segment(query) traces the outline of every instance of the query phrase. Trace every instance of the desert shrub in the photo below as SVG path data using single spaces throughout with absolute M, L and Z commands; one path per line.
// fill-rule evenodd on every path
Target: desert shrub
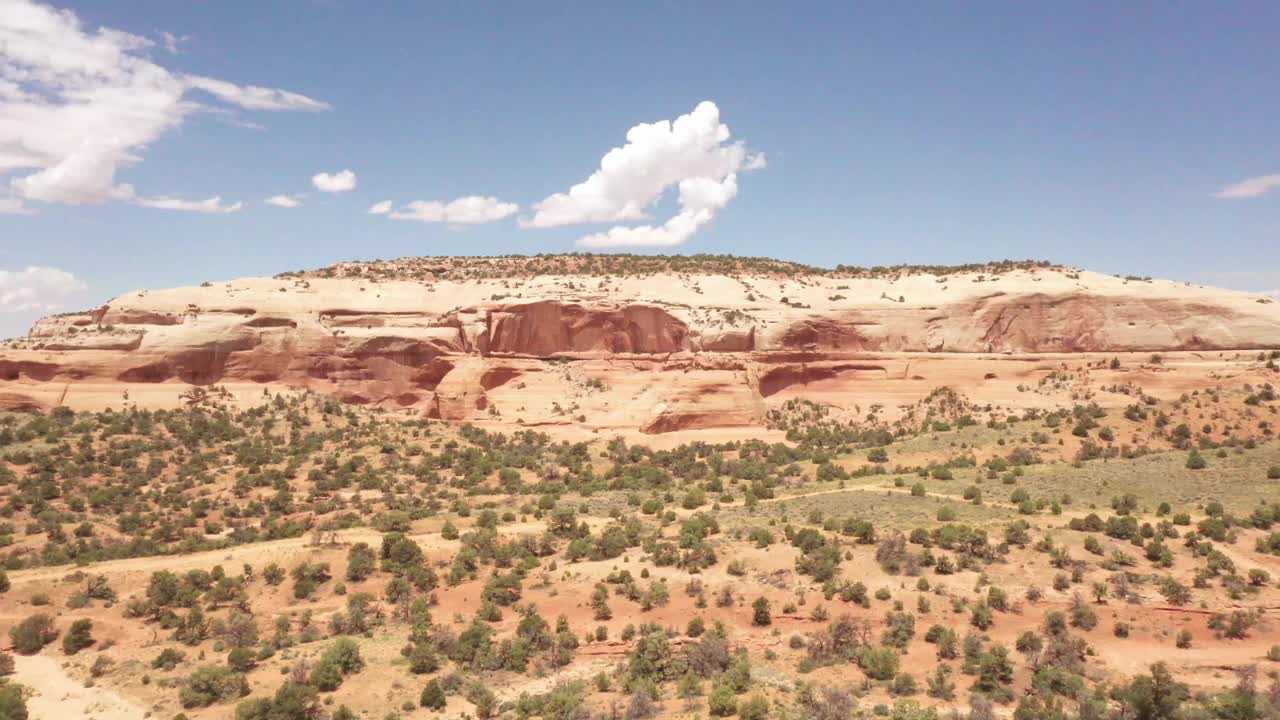
M 763 597 L 759 597 L 754 601 L 752 606 L 753 610 L 752 624 L 756 626 L 768 626 L 772 623 L 770 605 L 767 599 Z
M 1151 668 L 1151 674 L 1136 677 L 1126 686 L 1118 687 L 1112 694 L 1121 705 L 1121 717 L 1150 718 L 1170 718 L 1181 717 L 1179 709 L 1183 702 L 1191 696 L 1187 686 L 1174 680 L 1164 663 L 1156 663 Z
M 22 686 L 10 683 L 0 683 L 0 719 L 7 720 L 26 720 L 29 716 Z
M 263 569 L 262 574 L 263 579 L 268 585 L 275 586 L 281 584 L 285 579 L 287 574 L 283 567 L 274 562 L 269 564 Z
M 14 646 L 14 650 L 19 654 L 28 655 L 37 653 L 46 645 L 56 639 L 58 633 L 54 627 L 52 618 L 46 614 L 41 613 L 27 617 L 17 625 L 10 629 L 9 634 Z
M 180 691 L 179 698 L 183 708 L 206 707 L 218 702 L 227 702 L 249 694 L 249 688 L 243 674 L 225 666 L 204 666 L 194 671 Z
M 874 680 L 890 680 L 897 674 L 899 662 L 899 653 L 895 648 L 883 647 L 863 646 L 857 650 L 857 661 L 859 666 L 868 677 Z
M 229 667 L 238 672 L 246 673 L 253 669 L 257 663 L 256 653 L 251 649 L 244 647 L 234 647 L 228 654 L 227 663 Z
M 331 577 L 328 563 L 321 563 L 303 562 L 289 573 L 294 580 L 294 597 L 298 599 L 310 599 L 321 584 L 328 581 Z
M 917 694 L 918 688 L 916 681 L 913 675 L 903 672 L 895 676 L 889 687 L 890 694 L 897 696 L 909 696 Z
M 419 706 L 438 711 L 444 709 L 447 703 L 447 699 L 444 691 L 440 684 L 436 679 L 432 679 L 423 689 L 419 699 Z
M 733 690 L 726 684 L 718 684 L 713 689 L 708 698 L 708 712 L 715 717 L 725 717 L 737 713 L 737 701 Z
M 1208 627 L 1213 630 L 1218 638 L 1241 639 L 1248 637 L 1250 631 L 1259 620 L 1259 615 L 1252 611 L 1244 610 L 1234 610 L 1227 614 L 1215 613 L 1210 616 L 1208 623 Z
M 235 720 L 306 720 L 322 717 L 316 689 L 308 685 L 292 682 L 285 682 L 271 698 L 257 698 L 240 703 L 236 709 Z M 338 717 L 338 713 L 334 712 L 334 718 Z
M 376 568 L 376 556 L 371 547 L 366 543 L 360 542 L 352 546 L 348 553 L 348 563 L 345 576 L 348 581 L 356 582 L 364 580 L 372 574 Z
M 476 716 L 483 720 L 494 716 L 498 705 L 496 694 L 485 685 L 479 682 L 474 682 L 468 688 L 465 695 L 466 699 L 474 705 Z
M 83 617 L 73 622 L 67 633 L 63 636 L 62 645 L 64 653 L 68 655 L 74 655 L 82 649 L 89 647 L 95 642 L 92 636 L 92 620 Z
M 171 648 L 166 648 L 160 652 L 158 656 L 152 660 L 151 665 L 152 669 L 171 671 L 180 663 L 185 659 L 185 655 L 182 651 Z
M 323 692 L 335 690 L 341 684 L 344 677 L 359 671 L 365 666 L 357 644 L 352 638 L 341 637 L 328 647 L 312 670 L 311 684 Z
M 761 694 L 757 693 L 738 704 L 738 713 L 740 720 L 765 720 L 768 718 L 770 705 L 768 699 Z
M 1186 468 L 1194 470 L 1199 470 L 1207 467 L 1207 462 L 1198 450 L 1192 449 L 1189 454 L 1185 464 Z
M 519 600 L 522 594 L 521 585 L 522 580 L 520 574 L 514 571 L 509 573 L 495 573 L 491 578 L 482 591 L 481 599 L 501 606 L 510 606 Z
M 1071 608 L 1070 619 L 1071 626 L 1086 630 L 1090 630 L 1096 627 L 1098 621 L 1097 616 L 1093 609 L 1083 604 L 1076 604 Z

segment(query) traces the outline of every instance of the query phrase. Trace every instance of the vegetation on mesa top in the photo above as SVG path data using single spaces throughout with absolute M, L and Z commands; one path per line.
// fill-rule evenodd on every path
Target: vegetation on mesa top
M 862 267 L 841 264 L 832 269 L 767 258 L 701 254 L 689 255 L 653 255 L 571 253 L 530 255 L 409 257 L 392 260 L 355 261 L 340 263 L 316 270 L 280 273 L 277 277 L 358 278 L 376 280 L 466 280 L 547 275 L 626 276 L 678 273 L 727 275 L 746 275 L 864 277 L 910 274 L 946 275 L 965 272 L 980 272 L 998 274 L 1021 269 L 1049 269 L 1061 267 L 1047 261 L 1027 260 L 1008 260 L 947 266 L 939 265 L 906 265 Z

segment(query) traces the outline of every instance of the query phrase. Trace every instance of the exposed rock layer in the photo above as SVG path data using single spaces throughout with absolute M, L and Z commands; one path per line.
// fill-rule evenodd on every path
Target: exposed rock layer
M 129 293 L 91 312 L 50 317 L 37 322 L 29 336 L 0 350 L 0 404 L 24 408 L 76 402 L 78 387 L 253 383 L 311 389 L 351 402 L 417 410 L 430 416 L 454 420 L 496 418 L 528 424 L 570 422 L 607 427 L 637 427 L 649 432 L 760 423 L 768 401 L 812 392 L 818 399 L 849 393 L 849 387 L 900 373 L 875 357 L 887 354 L 1012 354 L 1256 349 L 1280 346 L 1280 305 L 1260 296 L 1163 281 L 1139 281 L 1051 268 L 1023 268 L 997 274 L 902 272 L 883 277 L 658 274 L 626 277 L 552 276 L 445 281 L 302 278 L 252 278 L 188 288 Z

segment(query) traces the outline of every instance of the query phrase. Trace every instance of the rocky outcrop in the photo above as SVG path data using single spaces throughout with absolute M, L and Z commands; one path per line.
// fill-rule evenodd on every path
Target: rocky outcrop
M 586 306 L 576 303 L 545 300 L 526 304 L 501 306 L 487 312 L 485 348 L 490 355 L 504 353 L 545 357 L 561 353 L 582 353 L 669 354 L 689 349 L 689 329 L 686 324 L 660 307 L 637 303 L 616 307 L 606 305 Z
M 0 347 L 0 397 L 5 407 L 109 404 L 127 393 L 136 402 L 173 402 L 189 384 L 234 386 L 306 389 L 358 403 L 408 410 L 443 419 L 630 428 L 652 433 L 711 427 L 758 425 L 770 404 L 797 395 L 854 402 L 860 388 L 890 378 L 920 377 L 892 355 L 939 356 L 1001 354 L 1247 350 L 1280 346 L 1280 305 L 1260 296 L 1163 281 L 1139 281 L 1045 267 L 1022 267 L 998 274 L 895 271 L 883 276 L 824 274 L 720 275 L 673 273 L 644 275 L 491 277 L 457 280 L 322 277 L 256 278 L 123 295 L 92 311 L 44 318 L 24 338 Z

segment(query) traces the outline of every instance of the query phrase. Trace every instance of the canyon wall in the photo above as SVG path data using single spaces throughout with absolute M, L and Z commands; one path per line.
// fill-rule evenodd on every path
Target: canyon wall
M 856 396 L 857 386 L 908 373 L 911 358 L 1102 353 L 1259 350 L 1280 346 L 1280 305 L 1262 296 L 1164 281 L 1137 280 L 1045 267 L 993 274 L 901 272 L 885 277 L 659 274 L 628 277 L 575 275 L 443 281 L 302 277 L 252 278 L 195 287 L 128 293 L 90 311 L 38 320 L 28 336 L 0 347 L 0 404 L 6 407 L 109 406 L 131 396 L 134 403 L 172 403 L 188 387 L 222 386 L 309 389 L 349 402 L 404 409 L 449 420 L 502 420 L 529 425 L 568 422 L 605 427 L 635 427 L 647 432 L 758 424 L 773 398 Z

